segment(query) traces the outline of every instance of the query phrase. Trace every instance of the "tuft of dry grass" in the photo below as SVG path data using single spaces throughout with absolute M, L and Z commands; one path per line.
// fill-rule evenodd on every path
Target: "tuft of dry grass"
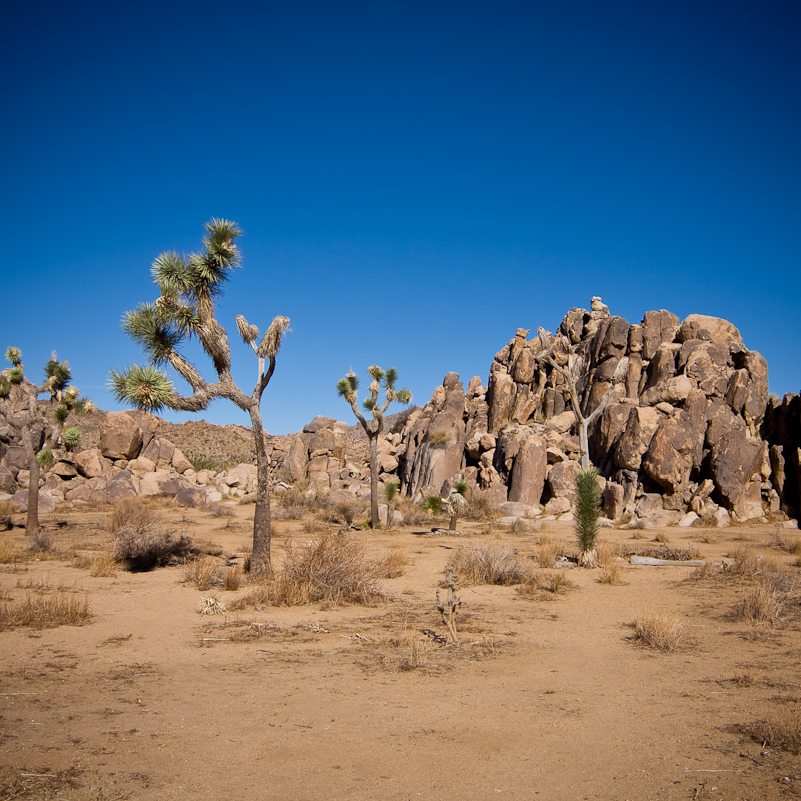
M 797 534 L 787 534 L 781 528 L 771 532 L 771 544 L 774 548 L 785 551 L 796 556 L 801 556 L 801 537 Z
M 117 569 L 121 566 L 111 553 L 105 552 L 92 559 L 89 568 L 90 576 L 95 577 L 112 577 L 116 576 Z
M 801 706 L 796 698 L 794 701 L 782 704 L 770 712 L 762 719 L 754 723 L 740 727 L 742 731 L 761 743 L 765 745 L 787 751 L 796 755 L 801 754 Z
M 498 503 L 494 496 L 488 491 L 473 487 L 467 495 L 466 499 L 467 503 L 462 515 L 464 519 L 474 521 L 490 521 L 498 517 Z
M 774 565 L 774 568 L 760 575 L 756 586 L 749 588 L 743 597 L 734 607 L 735 618 L 755 624 L 766 623 L 774 626 L 797 615 L 801 598 L 801 588 L 796 576 Z
M 554 594 L 558 594 L 563 591 L 574 586 L 574 585 L 562 571 L 556 571 L 547 575 L 544 586 L 550 592 Z
M 194 583 L 198 590 L 204 591 L 210 588 L 215 582 L 215 574 L 219 564 L 219 559 L 212 556 L 206 556 L 189 561 L 185 568 L 185 573 L 184 580 L 188 583 Z
M 177 537 L 174 533 L 163 526 L 159 517 L 152 504 L 137 498 L 132 498 L 115 505 L 108 519 L 108 529 L 114 538 L 113 555 L 116 560 L 125 563 L 130 570 L 149 570 L 157 566 L 164 565 L 177 558 L 184 558 L 189 551 L 191 540 L 185 536 Z
M 610 561 L 606 566 L 602 568 L 601 574 L 598 581 L 602 584 L 613 586 L 618 586 L 624 584 L 622 573 L 621 563 Z
M 670 541 L 668 534 L 664 532 L 658 532 L 654 538 L 654 541 L 659 543 L 668 544 Z
M 5 537 L 0 537 L 0 564 L 16 564 L 23 560 L 23 553 L 16 547 L 17 546 Z
M 489 543 L 475 546 L 464 546 L 457 548 L 448 566 L 454 570 L 466 584 L 513 585 L 527 583 L 533 578 L 534 571 L 530 562 L 519 556 L 515 549 L 509 547 L 497 540 Z
M 559 555 L 559 546 L 547 533 L 540 536 L 536 549 L 537 563 L 544 568 L 552 568 L 556 561 Z
M 398 670 L 406 672 L 430 666 L 432 655 L 443 649 L 443 644 L 436 641 L 431 637 L 422 632 L 407 628 L 400 632 L 382 638 L 380 644 L 397 651 L 388 661 L 390 665 Z
M 756 684 L 757 680 L 756 675 L 752 669 L 746 668 L 740 673 L 734 675 L 731 680 L 733 683 L 739 687 L 750 687 Z
M 52 628 L 64 625 L 81 625 L 91 617 L 86 596 L 73 592 L 56 591 L 49 593 L 28 593 L 20 600 L 0 603 L 0 631 L 22 627 L 27 627 L 37 629 Z
M 373 605 L 386 598 L 379 581 L 385 571 L 384 560 L 372 560 L 366 557 L 364 547 L 355 539 L 344 535 L 327 532 L 298 544 L 291 539 L 284 544 L 285 558 L 273 581 L 258 582 L 245 597 L 237 600 L 230 608 L 237 609 L 263 604 L 292 605 L 320 602 L 330 605 L 353 604 Z
M 665 652 L 672 652 L 690 646 L 693 642 L 688 624 L 684 618 L 661 612 L 659 613 L 648 613 L 640 616 L 633 622 L 634 632 L 633 639 L 643 646 L 650 647 Z
M 33 552 L 42 553 L 50 552 L 53 548 L 53 543 L 52 532 L 41 526 L 30 535 L 31 549 Z
M 228 567 L 225 575 L 224 588 L 227 591 L 237 591 L 241 585 L 242 577 L 242 570 L 239 565 L 233 565 Z
M 410 549 L 406 546 L 392 546 L 388 554 L 377 561 L 376 566 L 378 577 L 390 579 L 402 576 L 404 572 L 404 568 L 408 565 Z

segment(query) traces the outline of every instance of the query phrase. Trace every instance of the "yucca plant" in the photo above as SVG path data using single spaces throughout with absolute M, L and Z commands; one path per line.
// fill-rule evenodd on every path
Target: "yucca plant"
M 79 400 L 79 390 L 67 386 L 71 376 L 67 362 L 59 362 L 54 351 L 45 367 L 45 381 L 40 387 L 24 380 L 24 367 L 21 362 L 21 352 L 19 348 L 9 346 L 5 355 L 13 365 L 9 372 L 11 383 L 16 384 L 28 401 L 28 422 L 20 429 L 23 448 L 28 459 L 30 474 L 29 479 L 26 532 L 34 540 L 39 532 L 38 505 L 40 472 L 50 467 L 55 460 L 53 449 L 57 448 L 64 424 L 72 408 Z M 60 403 L 52 409 L 55 426 L 47 424 L 45 412 L 38 404 L 38 395 L 50 392 L 51 399 L 60 398 Z M 10 426 L 15 427 L 7 392 L 3 393 L 0 386 L 0 415 Z M 32 431 L 40 433 L 35 443 Z
M 597 549 L 597 541 L 599 530 L 599 520 L 601 513 L 601 492 L 597 479 L 599 474 L 596 468 L 588 467 L 580 470 L 576 477 L 576 498 L 574 506 L 574 527 L 580 550 L 579 564 L 586 567 L 594 567 L 598 566 Z
M 393 524 L 394 516 L 394 506 L 395 500 L 398 494 L 399 484 L 394 481 L 389 481 L 384 488 L 384 494 L 387 501 L 387 508 L 386 529 L 389 530 Z
M 457 517 L 465 510 L 467 503 L 465 497 L 469 489 L 467 481 L 463 479 L 458 479 L 455 483 L 445 503 L 446 510 L 450 516 L 449 531 L 456 531 Z
M 371 513 L 370 526 L 374 529 L 379 528 L 378 499 L 378 450 L 377 443 L 379 434 L 383 431 L 384 423 L 383 417 L 392 402 L 396 400 L 400 403 L 407 404 L 412 401 L 412 393 L 407 389 L 395 389 L 397 378 L 397 370 L 393 367 L 385 371 L 374 364 L 367 371 L 372 380 L 369 389 L 369 395 L 363 402 L 363 408 L 372 415 L 373 420 L 368 422 L 357 406 L 359 380 L 351 369 L 348 375 L 337 382 L 337 391 L 350 405 L 357 419 L 367 435 L 369 443 L 369 459 L 371 482 Z M 379 403 L 379 394 L 383 387 L 385 391 L 384 403 Z
M 111 387 L 119 401 L 155 413 L 165 408 L 193 412 L 205 410 L 215 398 L 226 398 L 249 414 L 257 460 L 257 485 L 250 573 L 256 575 L 272 576 L 271 560 L 270 461 L 266 450 L 260 404 L 263 393 L 273 375 L 282 339 L 289 327 L 289 318 L 276 316 L 261 339 L 258 327 L 250 324 L 241 314 L 236 319 L 237 329 L 244 343 L 255 352 L 258 364 L 256 385 L 249 395 L 232 380 L 229 335 L 216 319 L 215 304 L 231 274 L 240 266 L 240 253 L 235 241 L 242 233 L 235 222 L 215 218 L 206 223 L 202 251 L 185 256 L 172 251 L 163 253 L 153 261 L 151 272 L 160 294 L 155 302 L 141 304 L 124 315 L 122 328 L 144 351 L 150 364 L 144 366 L 132 365 L 121 372 L 111 371 Z M 207 382 L 196 368 L 181 353 L 181 346 L 193 339 L 197 340 L 211 360 L 217 379 Z M 181 395 L 162 368 L 170 366 L 190 386 L 191 394 Z

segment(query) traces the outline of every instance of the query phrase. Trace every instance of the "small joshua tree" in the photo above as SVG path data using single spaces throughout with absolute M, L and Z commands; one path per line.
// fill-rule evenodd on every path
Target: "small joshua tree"
M 358 377 L 351 370 L 347 376 L 337 382 L 337 391 L 350 405 L 356 417 L 362 426 L 369 440 L 369 458 L 371 482 L 371 514 L 370 527 L 376 530 L 379 526 L 378 499 L 378 436 L 383 431 L 384 421 L 383 417 L 392 402 L 396 400 L 405 405 L 411 402 L 412 394 L 408 389 L 395 389 L 397 378 L 397 370 L 393 367 L 386 371 L 373 364 L 367 371 L 372 379 L 369 389 L 370 395 L 363 402 L 364 409 L 372 414 L 373 419 L 369 424 L 357 406 Z M 379 404 L 379 393 L 382 387 L 386 390 L 384 404 Z
M 590 467 L 581 469 L 576 477 L 576 498 L 574 506 L 574 527 L 580 549 L 579 564 L 585 567 L 596 567 L 598 563 L 596 545 L 599 529 L 599 520 L 601 512 L 601 492 L 597 481 L 598 471 L 594 468 Z
M 463 512 L 467 505 L 465 497 L 469 489 L 467 481 L 463 479 L 458 479 L 445 502 L 445 506 L 447 511 L 450 516 L 449 531 L 456 531 L 457 519 L 459 515 Z
M 47 470 L 55 460 L 53 452 L 62 440 L 63 425 L 79 400 L 79 392 L 76 388 L 68 386 L 72 376 L 67 361 L 59 362 L 54 350 L 45 366 L 43 384 L 38 387 L 25 379 L 20 348 L 8 347 L 6 357 L 12 364 L 9 374 L 10 383 L 4 379 L 0 388 L 0 415 L 10 427 L 20 427 L 23 448 L 27 457 L 30 471 L 29 480 L 26 527 L 26 534 L 35 540 L 39 531 L 38 507 L 39 503 L 39 482 L 41 470 Z M 58 404 L 52 407 L 53 424 L 48 424 L 47 411 L 39 406 L 38 396 L 48 392 L 52 401 L 59 400 Z M 14 413 L 12 406 L 25 414 L 26 419 L 20 421 Z M 81 408 L 92 405 L 86 398 Z M 80 440 L 80 430 L 72 428 L 78 435 Z
M 120 373 L 111 371 L 111 383 L 118 400 L 156 413 L 164 408 L 191 412 L 205 410 L 214 398 L 226 398 L 250 415 L 257 465 L 257 488 L 254 521 L 251 574 L 272 576 L 270 557 L 271 527 L 269 459 L 266 449 L 260 407 L 261 397 L 273 374 L 282 339 L 289 326 L 289 318 L 276 316 L 260 341 L 259 329 L 240 315 L 235 319 L 242 340 L 256 353 L 258 365 L 255 387 L 249 396 L 232 379 L 230 347 L 227 332 L 215 318 L 215 303 L 234 268 L 240 267 L 240 254 L 234 240 L 242 233 L 235 223 L 222 219 L 213 219 L 206 224 L 202 251 L 185 257 L 173 252 L 162 253 L 153 263 L 151 272 L 161 294 L 155 302 L 141 304 L 123 317 L 123 330 L 142 347 L 150 360 L 150 366 L 132 365 Z M 213 363 L 218 381 L 207 382 L 193 365 L 180 354 L 178 347 L 195 337 Z M 166 374 L 158 368 L 168 364 L 190 385 L 192 395 L 180 395 Z
M 384 494 L 387 501 L 387 507 L 386 528 L 388 531 L 392 527 L 394 519 L 394 505 L 398 492 L 398 483 L 394 481 L 389 481 L 384 488 Z

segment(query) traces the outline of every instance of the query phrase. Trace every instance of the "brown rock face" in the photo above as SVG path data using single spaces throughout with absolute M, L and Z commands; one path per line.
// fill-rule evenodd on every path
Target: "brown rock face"
M 514 460 L 508 494 L 508 500 L 529 505 L 539 504 L 544 485 L 547 466 L 546 441 L 541 437 L 532 435 L 521 442 L 518 452 Z
M 663 417 L 656 409 L 648 407 L 635 407 L 630 412 L 625 429 L 618 441 L 614 454 L 614 461 L 618 467 L 629 470 L 639 470 L 643 454 L 647 451 Z
M 99 447 L 103 456 L 113 459 L 133 459 L 139 454 L 143 441 L 142 432 L 132 415 L 127 412 L 109 413 L 104 422 L 100 434 Z
M 765 444 L 759 439 L 746 437 L 746 432 L 738 428 L 727 432 L 721 436 L 712 448 L 711 455 L 711 468 L 716 487 L 732 509 L 737 504 L 746 485 L 761 466 L 764 456 Z
M 698 314 L 690 314 L 681 324 L 676 335 L 676 340 L 682 343 L 692 339 L 704 339 L 719 342 L 742 342 L 742 338 L 737 328 L 729 322 L 720 318 Z
M 95 448 L 80 452 L 75 455 L 75 459 L 78 470 L 82 475 L 90 478 L 103 477 L 109 469 L 99 449 Z
M 580 463 L 570 460 L 554 464 L 551 468 L 548 474 L 547 480 L 551 493 L 555 497 L 567 497 L 571 504 L 574 501 L 576 492 L 575 487 L 575 480 L 577 475 L 580 470 Z
M 496 371 L 490 374 L 487 395 L 487 403 L 489 407 L 488 420 L 488 428 L 490 432 L 495 432 L 503 425 L 510 421 L 515 395 L 515 383 L 512 377 L 506 372 Z

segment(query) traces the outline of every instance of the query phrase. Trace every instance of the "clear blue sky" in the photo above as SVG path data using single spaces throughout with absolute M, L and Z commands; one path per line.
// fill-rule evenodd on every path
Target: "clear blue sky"
M 205 220 L 217 215 L 241 224 L 243 262 L 219 306 L 219 319 L 233 335 L 237 378 L 249 393 L 255 380 L 254 356 L 235 336 L 236 313 L 264 329 L 276 314 L 290 316 L 292 328 L 263 404 L 266 429 L 276 434 L 298 430 L 318 412 L 353 422 L 334 385 L 351 365 L 361 374 L 369 364 L 398 367 L 402 383 L 424 404 L 447 371 L 487 378 L 493 355 L 522 327 L 554 329 L 568 310 L 600 294 L 613 312 L 635 322 L 653 308 L 726 317 L 741 329 L 746 345 L 768 358 L 772 393 L 800 391 L 801 207 L 801 4 L 794 2 L 502 2 L 302 2 L 15 3 L 6 10 L 2 53 L 4 186 L 2 208 L 4 293 L 0 345 L 17 344 L 36 376 L 54 346 L 73 366 L 74 383 L 103 408 L 118 409 L 106 388 L 109 371 L 144 359 L 118 328 L 123 312 L 156 296 L 148 268 L 160 251 L 197 249 Z M 198 416 L 217 423 L 248 421 L 230 402 L 220 401 Z M 212 378 L 207 361 L 195 361 Z

